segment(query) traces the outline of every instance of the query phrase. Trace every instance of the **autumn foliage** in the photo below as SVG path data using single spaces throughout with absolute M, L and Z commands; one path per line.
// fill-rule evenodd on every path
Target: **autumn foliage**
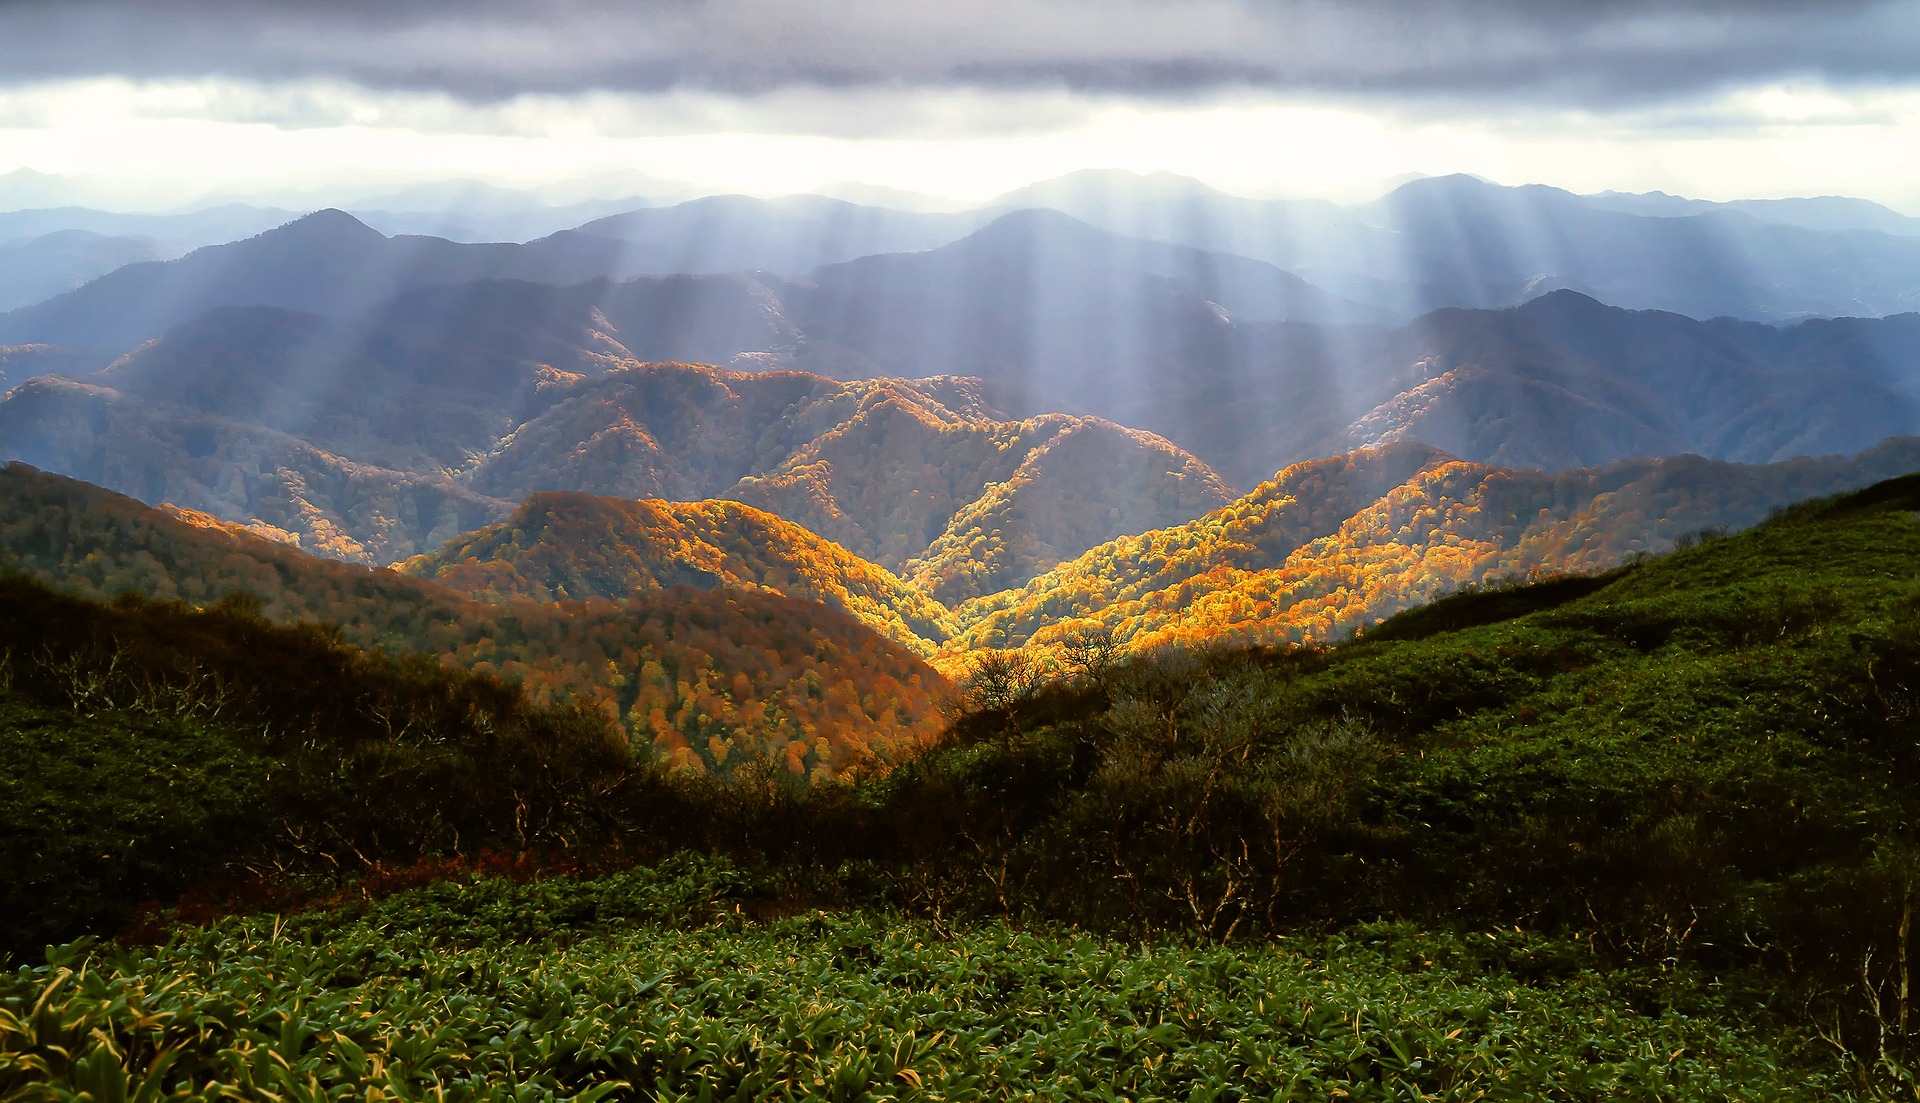
M 207 606 L 236 591 L 256 595 L 263 613 L 276 621 L 336 623 L 349 643 L 436 657 L 442 664 L 519 681 L 535 702 L 580 701 L 621 722 L 634 744 L 680 766 L 727 771 L 745 760 L 768 760 L 800 777 L 822 777 L 863 762 L 882 763 L 933 734 L 945 680 L 910 651 L 877 635 L 843 612 L 767 592 L 732 589 L 704 592 L 683 586 L 621 600 L 481 602 L 422 579 L 316 558 L 199 514 L 151 509 L 129 499 L 15 464 L 0 470 L 0 565 L 83 596 L 110 598 L 123 592 Z

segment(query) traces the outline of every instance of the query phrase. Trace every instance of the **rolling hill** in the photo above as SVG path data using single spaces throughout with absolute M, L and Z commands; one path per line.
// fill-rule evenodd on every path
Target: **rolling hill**
M 129 498 L 19 464 L 0 466 L 0 569 L 16 571 L 66 592 L 103 600 L 123 592 L 208 606 L 241 589 L 257 597 L 262 613 L 278 621 L 334 623 L 352 644 L 428 656 L 442 663 L 520 680 L 536 701 L 581 700 L 622 723 L 634 745 L 678 766 L 724 772 L 741 762 L 768 760 L 800 776 L 822 776 L 899 755 L 938 730 L 937 702 L 947 683 L 915 654 L 835 610 L 762 590 L 656 591 L 615 601 L 478 601 L 426 580 L 310 556 L 200 513 L 149 508 Z
M 766 590 L 836 608 L 890 639 L 927 656 L 952 633 L 948 611 L 916 587 L 799 526 L 752 507 L 721 500 L 686 503 L 605 498 L 565 491 L 535 493 L 506 521 L 460 536 L 437 552 L 407 560 L 396 569 L 482 600 L 499 601 L 518 598 L 544 602 L 598 598 L 616 600 L 673 588 Z
M 1086 628 L 1105 630 L 1124 646 L 1322 643 L 1344 638 L 1391 614 L 1463 587 L 1521 577 L 1598 571 L 1694 538 L 1754 525 L 1776 508 L 1920 469 L 1920 439 L 1898 437 L 1856 456 L 1747 466 L 1686 456 L 1551 473 L 1467 463 L 1426 446 L 1399 444 L 1290 467 L 1248 495 L 1187 525 L 1120 538 L 1013 589 L 962 603 L 954 611 L 960 630 L 950 647 L 1049 647 Z

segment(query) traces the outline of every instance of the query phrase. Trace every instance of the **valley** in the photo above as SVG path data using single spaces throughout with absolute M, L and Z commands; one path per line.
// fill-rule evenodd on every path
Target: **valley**
M 615 212 L 522 244 L 383 233 L 343 210 L 322 210 L 238 240 L 142 259 L 0 316 L 0 459 L 13 461 L 6 566 L 76 594 L 209 602 L 245 590 L 276 620 L 336 623 L 350 640 L 525 681 L 540 701 L 581 700 L 681 767 L 728 774 L 730 759 L 784 755 L 800 777 L 899 761 L 940 729 L 942 702 L 1007 653 L 1030 678 L 1066 671 L 1089 646 L 1120 656 L 1350 640 L 1400 611 L 1461 591 L 1606 570 L 1920 467 L 1920 314 L 1814 319 L 1754 299 L 1715 318 L 1660 280 L 1718 265 L 1755 269 L 1740 250 L 1799 237 L 1891 257 L 1920 239 L 1904 222 L 1857 204 L 1699 205 L 1432 178 L 1356 208 L 1235 199 L 1187 180 L 1092 173 L 1055 180 L 963 214 L 894 210 L 836 199 L 717 197 Z M 213 233 L 264 211 L 139 221 L 73 213 L 74 232 Z M 1521 227 L 1548 222 L 1564 240 L 1551 255 L 1519 249 Z
M 387 1074 L 395 1097 L 515 1092 L 869 1098 L 1249 1098 L 1248 1091 L 1378 1098 L 1884 1098 L 1912 1086 L 1904 968 L 1916 865 L 1911 845 L 1920 394 L 1920 222 L 1865 200 L 1714 201 L 1423 176 L 1368 202 L 1240 198 L 1187 178 L 1088 170 L 959 209 L 738 195 L 529 204 L 504 191 L 401 192 L 305 213 L 256 204 L 142 215 L 59 207 L 1 215 L 0 344 L 0 860 L 0 956 L 19 967 L 0 984 L 0 1096 L 35 1100 L 42 1080 L 102 1099 L 313 1094 Z

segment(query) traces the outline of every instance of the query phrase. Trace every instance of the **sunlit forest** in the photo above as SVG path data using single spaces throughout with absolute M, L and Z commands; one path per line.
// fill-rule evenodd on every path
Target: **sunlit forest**
M 334 625 L 345 640 L 519 683 L 536 703 L 581 703 L 623 725 L 637 747 L 693 769 L 714 769 L 770 757 L 801 779 L 888 757 L 929 736 L 938 725 L 938 702 L 948 683 L 912 652 L 868 630 L 846 613 L 763 590 L 698 590 L 686 585 L 609 600 L 484 602 L 404 575 L 320 559 L 199 515 L 166 513 L 91 487 L 13 466 L 5 469 L 4 566 L 102 601 L 126 594 L 207 606 L 237 596 L 273 620 Z

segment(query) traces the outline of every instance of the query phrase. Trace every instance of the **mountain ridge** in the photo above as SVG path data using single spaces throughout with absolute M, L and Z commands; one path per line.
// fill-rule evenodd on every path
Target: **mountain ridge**
M 1091 626 L 1131 648 L 1334 642 L 1391 614 L 1458 589 L 1516 577 L 1602 571 L 1641 555 L 1667 550 L 1698 532 L 1749 528 L 1775 509 L 1920 470 L 1920 437 L 1892 438 L 1855 457 L 1745 466 L 1685 456 L 1553 473 L 1469 463 L 1425 445 L 1394 444 L 1288 468 L 1246 496 L 1186 525 L 1119 538 L 1014 588 L 959 604 L 954 648 L 1038 646 L 1043 654 Z

